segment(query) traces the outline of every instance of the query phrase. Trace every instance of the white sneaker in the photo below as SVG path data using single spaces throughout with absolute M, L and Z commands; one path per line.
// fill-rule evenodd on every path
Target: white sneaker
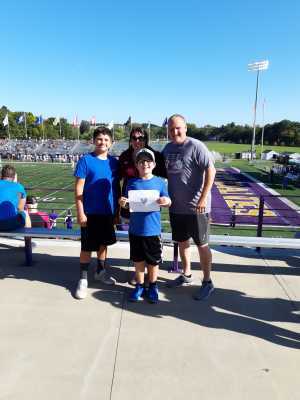
M 80 279 L 78 283 L 78 285 L 75 293 L 75 297 L 78 299 L 82 299 L 86 298 L 87 294 L 88 283 L 87 279 Z
M 116 284 L 116 280 L 111 276 L 109 274 L 106 270 L 107 269 L 102 269 L 98 274 L 96 270 L 94 274 L 94 279 L 97 281 L 99 281 L 107 285 L 114 285 Z

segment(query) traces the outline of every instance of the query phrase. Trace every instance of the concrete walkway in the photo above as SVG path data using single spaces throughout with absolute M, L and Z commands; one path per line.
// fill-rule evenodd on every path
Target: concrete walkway
M 83 301 L 76 300 L 72 295 L 77 284 L 79 243 L 63 241 L 39 241 L 34 249 L 36 264 L 32 267 L 22 267 L 23 252 L 15 247 L 19 242 L 1 239 L 0 252 L 0 400 L 83 400 L 133 400 L 190 400 L 242 400 L 254 399 L 275 400 L 296 400 L 300 398 L 299 366 L 300 362 L 300 252 L 266 250 L 260 256 L 253 250 L 225 247 L 215 248 L 213 252 L 214 264 L 213 280 L 217 289 L 207 302 L 196 302 L 191 298 L 195 288 L 167 289 L 164 282 L 176 276 L 167 272 L 172 256 L 172 248 L 164 248 L 165 263 L 160 275 L 160 303 L 152 306 L 146 302 L 131 304 L 126 301 L 130 286 L 126 283 L 128 276 L 128 245 L 120 242 L 109 249 L 112 271 L 119 282 L 112 289 L 90 281 L 89 296 Z M 193 251 L 195 285 L 199 285 L 201 276 L 195 248 Z

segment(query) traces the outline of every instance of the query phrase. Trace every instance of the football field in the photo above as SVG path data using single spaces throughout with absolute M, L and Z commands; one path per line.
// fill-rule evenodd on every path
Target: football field
M 238 224 L 256 225 L 258 221 L 260 198 L 262 196 L 264 200 L 263 224 L 267 225 L 280 226 L 294 226 L 296 227 L 300 225 L 300 209 L 294 204 L 270 189 L 267 185 L 257 181 L 247 174 L 243 174 L 238 170 L 234 168 L 218 168 L 217 173 L 212 191 L 212 221 L 219 224 L 229 222 L 231 217 L 233 208 L 235 208 L 235 222 Z
M 265 196 L 264 224 L 275 226 L 300 226 L 300 214 L 299 207 L 294 207 L 283 199 L 270 196 L 271 192 L 267 186 L 259 182 L 255 182 L 248 177 L 233 168 L 219 168 L 217 174 L 214 186 L 212 192 L 212 223 L 229 226 L 233 208 L 235 207 L 236 219 L 236 224 L 245 224 L 253 227 L 257 226 L 259 203 L 260 196 Z M 71 209 L 73 216 L 76 217 L 76 210 L 74 200 L 74 181 L 73 170 L 70 164 L 38 163 L 14 163 L 18 176 L 18 181 L 22 183 L 26 188 L 28 195 L 33 195 L 38 199 L 38 210 L 49 212 L 53 209 L 59 216 L 58 221 L 58 225 L 62 225 L 68 209 Z M 162 209 L 162 218 L 164 230 L 169 232 L 168 215 L 168 210 Z
M 24 185 L 28 195 L 35 196 L 38 201 L 38 210 L 49 212 L 54 209 L 58 216 L 58 220 L 59 226 L 63 221 L 68 209 L 71 209 L 73 215 L 76 214 L 74 199 L 74 183 L 73 170 L 70 164 L 38 163 L 14 163 L 18 177 L 18 181 Z

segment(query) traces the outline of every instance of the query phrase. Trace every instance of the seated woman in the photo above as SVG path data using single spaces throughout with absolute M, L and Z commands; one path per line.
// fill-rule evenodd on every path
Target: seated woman
M 50 223 L 49 216 L 46 212 L 38 211 L 38 203 L 35 197 L 31 196 L 28 196 L 27 199 L 26 204 L 27 208 L 31 221 L 32 228 L 33 227 L 42 227 L 50 229 Z
M 24 210 L 26 199 L 26 193 L 23 185 L 17 182 L 16 181 L 16 172 L 14 167 L 10 165 L 4 165 L 1 172 L 0 189 L 0 230 L 5 231 L 13 230 L 22 227 L 31 227 L 30 219 L 28 213 Z

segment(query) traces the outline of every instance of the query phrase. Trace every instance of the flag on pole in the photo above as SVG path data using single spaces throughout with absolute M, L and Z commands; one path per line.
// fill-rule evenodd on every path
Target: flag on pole
M 3 120 L 3 125 L 4 127 L 8 125 L 9 124 L 8 117 L 8 112 Z
M 124 124 L 126 126 L 130 126 L 131 124 L 131 117 L 130 115 L 128 119 Z
M 17 118 L 16 122 L 17 120 L 17 124 L 20 124 L 24 122 L 25 118 L 24 119 L 24 114 L 22 114 Z
M 53 122 L 53 125 L 56 126 L 59 124 L 60 120 L 58 117 L 56 117 Z
M 41 125 L 43 123 L 43 119 L 41 114 L 40 116 L 36 117 L 35 121 L 35 125 Z
M 109 123 L 107 127 L 108 127 L 108 129 L 112 130 L 114 126 L 114 122 L 112 121 L 110 122 Z
M 166 117 L 162 125 L 162 127 L 166 127 L 168 124 L 168 118 Z
M 73 127 L 76 128 L 79 126 L 78 122 L 78 118 L 77 114 L 76 114 L 73 120 Z
M 90 124 L 95 126 L 96 124 L 96 117 L 94 116 L 93 115 L 90 121 Z

